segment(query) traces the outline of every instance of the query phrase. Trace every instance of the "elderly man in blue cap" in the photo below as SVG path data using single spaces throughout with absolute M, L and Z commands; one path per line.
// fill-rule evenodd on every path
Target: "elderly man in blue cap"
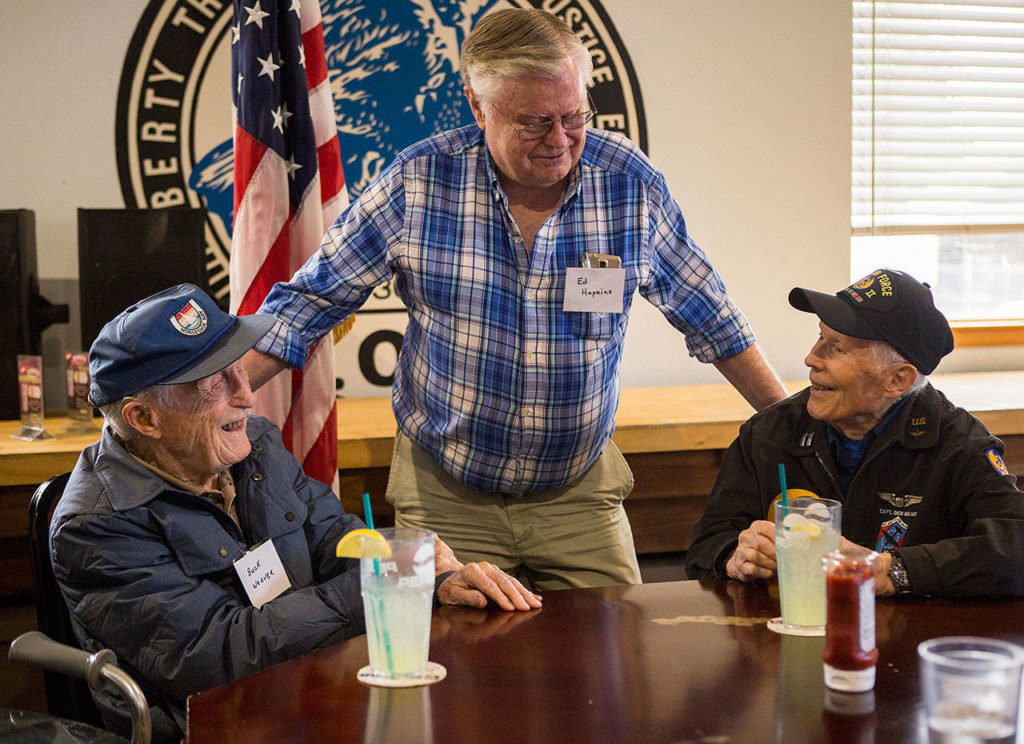
M 90 349 L 91 399 L 105 421 L 101 441 L 83 451 L 53 517 L 50 536 L 54 570 L 70 609 L 76 633 L 84 649 L 112 648 L 121 663 L 143 686 L 152 709 L 155 741 L 181 739 L 187 696 L 366 631 L 356 561 L 336 557 L 338 539 L 364 523 L 346 512 L 330 488 L 305 476 L 298 462 L 285 450 L 279 430 L 266 419 L 247 413 L 254 401 L 241 357 L 267 330 L 274 319 L 264 315 L 237 317 L 223 312 L 205 292 L 185 283 L 152 296 L 128 308 L 104 327 Z M 484 606 L 489 599 L 507 611 L 539 607 L 539 598 L 489 563 L 462 565 L 439 541 L 435 600 L 442 603 Z M 268 592 L 243 586 L 239 575 L 257 548 L 284 571 L 285 581 Z M 99 701 L 111 726 L 128 725 L 117 701 L 101 694 Z
M 750 418 L 726 455 L 686 558 L 690 577 L 712 575 L 746 581 L 772 578 L 777 571 L 773 524 L 768 517 L 780 495 L 778 465 L 785 464 L 787 485 L 842 503 L 842 539 L 877 551 L 875 586 L 880 595 L 906 594 L 950 596 L 1024 594 L 1024 497 L 1002 460 L 1003 446 L 974 416 L 952 404 L 925 378 L 953 348 L 953 336 L 944 315 L 934 306 L 930 288 L 906 273 L 881 268 L 833 295 L 795 287 L 788 297 L 793 308 L 818 315 L 820 334 L 806 359 L 811 386 Z

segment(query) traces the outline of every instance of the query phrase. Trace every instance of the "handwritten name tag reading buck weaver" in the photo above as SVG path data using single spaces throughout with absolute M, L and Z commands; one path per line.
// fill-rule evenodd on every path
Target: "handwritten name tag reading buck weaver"
M 258 609 L 287 590 L 291 586 L 280 558 L 271 540 L 268 539 L 254 547 L 233 564 L 253 606 Z
M 618 257 L 599 254 L 585 254 L 582 267 L 567 267 L 563 308 L 563 312 L 583 312 L 622 313 L 625 278 L 625 270 L 621 268 Z

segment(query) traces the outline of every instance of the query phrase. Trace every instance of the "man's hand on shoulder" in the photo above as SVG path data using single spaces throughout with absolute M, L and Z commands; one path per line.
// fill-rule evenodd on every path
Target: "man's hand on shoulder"
M 775 527 L 773 523 L 765 520 L 757 520 L 748 528 L 740 533 L 737 546 L 727 561 L 726 572 L 729 577 L 740 581 L 749 582 L 758 579 L 768 579 L 776 575 L 777 567 L 774 537 Z
M 455 605 L 484 608 L 489 598 L 502 609 L 509 611 L 516 610 L 525 611 L 539 608 L 541 604 L 541 597 L 526 589 L 519 581 L 505 573 L 496 566 L 487 562 L 479 562 L 463 565 L 444 581 L 437 590 L 438 601 L 446 605 Z

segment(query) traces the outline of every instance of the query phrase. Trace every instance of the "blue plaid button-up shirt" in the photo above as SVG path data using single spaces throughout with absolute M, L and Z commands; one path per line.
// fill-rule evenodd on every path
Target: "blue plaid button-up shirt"
M 399 427 L 454 476 L 479 491 L 515 494 L 556 488 L 580 476 L 595 460 L 612 435 L 618 401 L 623 342 L 635 289 L 658 308 L 685 337 L 691 355 L 706 363 L 734 355 L 755 342 L 750 329 L 703 252 L 689 239 L 682 214 L 663 178 L 636 146 L 620 135 L 589 129 L 582 154 L 560 205 L 537 232 L 530 252 L 524 246 L 493 168 L 481 129 L 473 125 L 434 136 L 405 150 L 327 231 L 320 251 L 286 284 L 276 284 L 261 309 L 281 319 L 257 347 L 300 368 L 312 344 L 359 308 L 377 285 L 391 279 L 410 316 L 395 374 L 392 403 Z M 580 266 L 584 252 L 619 255 L 625 272 L 624 313 L 563 312 L 565 268 Z

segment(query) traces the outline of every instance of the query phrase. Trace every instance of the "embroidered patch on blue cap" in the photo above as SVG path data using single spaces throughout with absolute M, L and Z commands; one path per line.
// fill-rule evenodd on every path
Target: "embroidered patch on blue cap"
M 172 326 L 184 335 L 193 336 L 202 334 L 208 327 L 207 315 L 201 306 L 193 299 L 189 299 L 187 303 L 176 313 L 170 319 Z

